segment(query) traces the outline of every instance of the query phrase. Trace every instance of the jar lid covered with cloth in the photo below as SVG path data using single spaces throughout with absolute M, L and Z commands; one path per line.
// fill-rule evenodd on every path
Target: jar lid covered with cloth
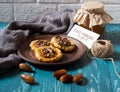
M 87 1 L 89 2 L 85 2 L 81 5 L 81 9 L 78 10 L 73 17 L 73 21 L 79 25 L 92 31 L 101 35 L 104 33 L 105 24 L 109 23 L 112 19 L 112 18 L 109 14 L 104 11 L 104 7 L 103 3 L 94 1 Z

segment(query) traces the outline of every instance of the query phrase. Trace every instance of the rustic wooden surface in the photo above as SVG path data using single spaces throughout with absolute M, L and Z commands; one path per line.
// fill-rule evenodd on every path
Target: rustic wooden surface
M 97 58 L 91 58 L 91 54 L 89 53 L 88 53 L 85 55 L 76 63 L 65 67 L 63 67 L 67 69 L 67 73 L 68 73 L 74 76 L 74 75 L 78 73 L 82 73 L 85 78 L 84 83 L 81 85 L 77 85 L 74 83 L 65 84 L 55 79 L 52 75 L 52 74 L 54 70 L 50 70 L 36 67 L 35 66 L 30 64 L 30 65 L 33 69 L 36 72 L 34 73 L 29 73 L 21 71 L 18 70 L 20 69 L 15 69 L 4 75 L 0 76 L 0 92 L 120 92 L 120 81 L 119 77 L 115 74 L 114 68 L 112 63 L 111 60 L 107 60 L 107 61 Z M 112 42 L 114 49 L 114 53 L 112 57 L 113 59 L 114 57 L 114 61 L 116 68 L 117 72 L 120 73 L 120 32 L 120 24 L 108 24 L 110 25 L 106 25 L 106 31 L 105 29 L 104 39 L 112 40 L 110 41 Z M 22 73 L 27 74 L 25 73 L 29 74 L 34 77 L 36 82 L 38 82 L 34 85 L 31 85 L 27 84 L 20 78 L 20 74 L 24 74 Z M 8 24 L 5 23 L 0 23 L 0 30 Z

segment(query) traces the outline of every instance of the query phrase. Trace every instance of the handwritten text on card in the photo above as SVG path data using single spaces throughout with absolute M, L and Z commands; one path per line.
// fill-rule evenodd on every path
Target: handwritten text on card
M 72 37 L 78 40 L 84 44 L 90 49 L 94 41 L 96 41 L 100 36 L 100 35 L 96 33 L 82 27 L 77 25 L 74 25 L 74 26 L 68 34 L 68 36 Z

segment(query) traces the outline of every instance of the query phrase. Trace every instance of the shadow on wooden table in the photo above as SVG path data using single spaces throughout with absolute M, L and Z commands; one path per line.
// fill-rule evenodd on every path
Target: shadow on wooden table
M 0 74 L 0 79 L 7 78 L 8 77 L 12 77 L 17 75 L 20 74 L 20 70 L 18 69 L 10 69 L 10 70 L 6 72 L 1 75 Z
M 92 62 L 92 58 L 90 57 L 92 57 L 90 53 L 87 53 L 75 63 L 70 65 L 68 65 L 67 69 L 72 70 L 79 69 L 77 68 L 82 68 L 86 66 L 91 62 Z

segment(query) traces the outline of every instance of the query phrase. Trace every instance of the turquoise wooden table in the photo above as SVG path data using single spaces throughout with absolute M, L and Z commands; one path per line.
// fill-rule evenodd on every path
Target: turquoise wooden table
M 71 65 L 65 67 L 65 68 L 67 71 L 67 73 L 73 75 L 73 76 L 78 73 L 82 73 L 86 80 L 84 84 L 80 85 L 78 85 L 74 83 L 70 83 L 66 84 L 59 81 L 55 79 L 52 75 L 54 70 L 49 70 L 41 68 L 35 67 L 35 66 L 30 64 L 30 65 L 33 69 L 36 72 L 34 73 L 29 73 L 21 71 L 18 70 L 20 69 L 15 69 L 8 73 L 4 75 L 0 76 L 0 92 L 120 92 L 120 78 L 116 75 L 115 70 L 111 61 L 112 60 L 107 60 L 107 61 L 97 58 L 91 58 L 91 54 L 87 53 L 77 62 Z M 108 24 L 110 25 L 106 25 L 106 31 L 105 29 L 104 39 L 112 40 L 110 41 L 112 42 L 114 49 L 114 53 L 112 57 L 113 59 L 114 57 L 114 62 L 117 72 L 120 73 L 120 24 Z M 34 77 L 34 78 L 37 83 L 36 85 L 31 85 L 27 84 L 20 78 L 20 74 L 26 74 L 26 73 Z M 6 23 L 0 23 L 0 30 L 6 26 L 8 24 Z

